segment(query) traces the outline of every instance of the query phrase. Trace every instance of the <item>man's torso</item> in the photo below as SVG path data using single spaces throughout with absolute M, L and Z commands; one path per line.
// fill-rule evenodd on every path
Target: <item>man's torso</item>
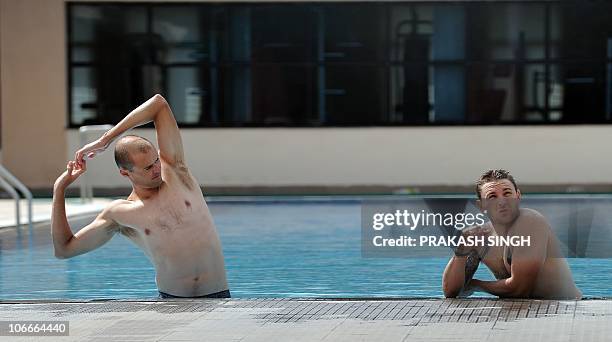
M 532 298 L 575 298 L 581 296 L 580 291 L 576 287 L 568 265 L 566 259 L 562 256 L 558 242 L 549 227 L 538 227 L 536 228 L 547 229 L 547 238 L 545 246 L 532 246 L 532 248 L 546 248 L 546 257 L 536 277 L 536 282 L 532 294 Z M 483 257 L 482 261 L 491 271 L 497 279 L 505 279 L 511 277 L 511 272 L 513 247 L 491 246 Z M 532 215 L 536 211 L 521 209 L 521 215 L 513 225 L 528 224 L 529 215 Z M 494 229 L 491 234 L 495 234 Z
M 121 232 L 142 249 L 155 266 L 157 284 L 160 291 L 182 297 L 206 295 L 228 289 L 221 244 L 211 215 L 198 184 L 186 168 L 174 170 L 162 164 L 163 174 L 163 182 L 157 194 L 149 199 L 141 200 L 131 195 L 129 199 L 129 215 L 123 218 Z

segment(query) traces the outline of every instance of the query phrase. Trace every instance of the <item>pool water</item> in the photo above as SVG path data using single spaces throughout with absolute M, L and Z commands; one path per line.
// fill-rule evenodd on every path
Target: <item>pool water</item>
M 360 200 L 288 200 L 258 201 L 208 201 L 222 241 L 230 289 L 233 297 L 443 297 L 441 289 L 441 275 L 449 258 L 363 258 L 361 254 Z M 35 230 L 33 237 L 25 234 L 9 238 L 0 236 L 0 299 L 57 299 L 152 298 L 157 296 L 154 269 L 142 252 L 123 236 L 118 235 L 100 249 L 71 259 L 61 260 L 54 258 L 48 227 Z M 578 286 L 587 297 L 612 297 L 612 259 L 575 259 L 568 259 Z M 480 279 L 494 279 L 486 268 L 482 265 L 475 276 Z M 476 296 L 488 296 L 484 292 Z

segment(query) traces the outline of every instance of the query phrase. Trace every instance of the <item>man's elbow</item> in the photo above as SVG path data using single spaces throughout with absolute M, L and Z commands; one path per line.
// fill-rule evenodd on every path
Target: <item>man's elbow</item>
M 153 96 L 153 100 L 158 103 L 167 106 L 168 104 L 168 103 L 164 97 L 160 94 L 156 94 Z
M 60 246 L 55 244 L 54 249 L 54 254 L 55 258 L 60 259 L 67 259 L 73 256 L 70 252 L 66 242 L 66 244 Z
M 524 282 L 519 282 L 515 280 L 511 280 L 508 285 L 509 285 L 509 293 L 507 297 L 514 298 L 529 298 L 532 296 L 533 284 L 528 283 Z
M 452 286 L 447 282 L 443 282 L 442 287 L 443 293 L 446 299 L 447 298 L 456 298 L 459 294 L 461 292 L 461 288 L 456 286 Z
M 70 257 L 68 254 L 62 251 L 60 251 L 56 249 L 54 253 L 55 258 L 60 259 L 66 259 Z
M 449 299 L 451 298 L 455 298 L 459 295 L 460 291 L 456 290 L 452 289 L 454 290 L 443 289 L 444 295 L 444 297 Z

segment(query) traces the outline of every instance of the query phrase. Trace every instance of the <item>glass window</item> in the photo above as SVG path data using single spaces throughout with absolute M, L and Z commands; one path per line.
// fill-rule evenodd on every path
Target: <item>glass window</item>
M 68 78 L 70 82 L 70 126 L 117 122 L 136 106 L 155 93 L 163 93 L 171 104 L 179 124 L 185 126 L 311 126 L 548 123 L 596 123 L 612 121 L 612 23 L 609 19 L 612 4 L 608 2 L 434 1 L 430 2 L 278 3 L 161 3 L 157 2 L 119 3 L 68 3 Z
M 393 61 L 420 62 L 425 62 L 431 59 L 431 38 L 434 33 L 433 18 L 433 8 L 430 6 L 414 5 L 395 5 L 391 7 L 389 34 L 391 35 L 389 38 L 390 44 L 389 48 L 390 54 L 389 58 Z
M 390 116 L 387 121 L 391 123 L 422 124 L 434 122 L 435 114 L 432 105 L 435 101 L 433 84 L 432 80 L 433 68 L 424 63 L 414 63 L 391 68 L 390 82 L 391 86 L 389 97 L 390 103 Z
M 290 66 L 284 65 L 276 65 L 272 66 L 258 66 L 252 68 L 252 122 L 267 125 L 285 125 L 306 124 L 311 122 L 315 116 L 315 94 L 314 83 L 315 71 L 313 67 Z
M 326 68 L 325 107 L 325 119 L 327 123 L 339 125 L 379 124 L 384 123 L 384 115 L 386 111 L 386 81 L 384 69 L 379 67 L 353 66 L 331 66 Z
M 159 63 L 185 63 L 205 61 L 210 61 L 210 49 L 214 42 L 210 41 L 209 34 L 212 22 L 208 15 L 208 12 L 198 7 L 194 8 L 189 7 L 165 6 L 161 7 L 154 7 L 152 20 L 153 26 L 153 32 L 152 43 L 158 52 L 157 54 Z
M 386 29 L 384 19 L 385 10 L 383 6 L 371 3 L 361 3 L 348 5 L 328 5 L 323 7 L 321 20 L 319 24 L 324 33 L 324 60 L 330 62 L 356 62 L 385 60 Z
M 210 115 L 209 110 L 212 104 L 210 86 L 210 73 L 208 68 L 204 68 L 183 66 L 175 66 L 166 68 L 166 83 L 165 88 L 167 89 L 166 96 L 168 102 L 172 104 L 172 109 L 178 123 L 189 124 L 199 124 L 201 119 Z
M 297 5 L 268 5 L 254 7 L 251 13 L 252 58 L 254 62 L 310 62 L 314 59 L 315 46 L 314 42 L 315 36 L 314 24 L 316 19 L 314 11 L 305 6 Z
M 605 110 L 606 96 L 606 72 L 605 63 L 563 63 L 561 66 L 561 83 L 563 87 L 563 122 L 572 123 L 579 123 L 588 122 L 592 123 L 603 122 L 606 116 Z
M 468 122 L 480 123 L 545 122 L 549 119 L 547 115 L 546 72 L 545 64 L 495 63 L 478 63 L 468 67 Z M 549 90 L 548 98 L 549 104 L 552 95 Z
M 72 122 L 77 125 L 84 125 L 96 119 L 98 111 L 95 107 L 97 100 L 97 94 L 94 79 L 94 70 L 90 67 L 74 67 L 71 71 L 72 77 L 71 102 Z
M 468 12 L 468 33 L 470 58 L 477 60 L 501 60 L 524 59 L 540 59 L 545 57 L 545 6 L 541 4 L 509 3 L 487 3 L 485 4 L 472 4 Z

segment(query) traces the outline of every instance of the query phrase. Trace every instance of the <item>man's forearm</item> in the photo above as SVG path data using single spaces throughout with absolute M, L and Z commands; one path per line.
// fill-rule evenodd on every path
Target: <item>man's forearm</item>
M 52 229 L 52 238 L 56 257 L 63 257 L 63 253 L 66 245 L 74 235 L 71 230 L 66 216 L 65 205 L 65 189 L 61 187 L 54 187 L 51 223 Z
M 453 256 L 447 265 L 444 271 L 443 276 L 443 292 L 446 297 L 456 297 L 461 291 L 464 285 L 465 281 L 465 270 L 467 258 L 466 256 Z
M 482 290 L 486 292 L 500 297 L 513 298 L 525 298 L 529 297 L 529 293 L 522 291 L 514 284 L 514 281 L 512 277 L 504 279 L 493 281 L 484 281 L 476 279 L 472 279 L 471 285 L 477 287 Z
M 101 139 L 108 145 L 116 138 L 127 131 L 138 126 L 154 121 L 156 116 L 160 110 L 166 103 L 162 96 L 158 95 L 155 95 L 132 111 L 116 125 L 102 136 Z

